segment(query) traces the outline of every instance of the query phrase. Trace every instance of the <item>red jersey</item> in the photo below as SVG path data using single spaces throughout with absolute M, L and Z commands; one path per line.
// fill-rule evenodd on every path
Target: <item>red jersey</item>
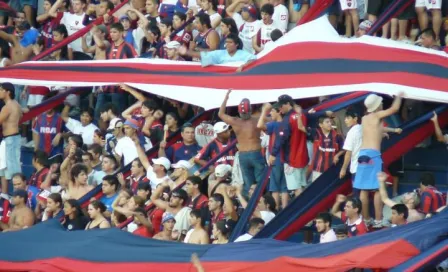
M 33 186 L 39 189 L 42 189 L 41 186 L 45 179 L 49 171 L 49 169 L 48 168 L 44 168 L 32 174 L 31 178 L 30 176 L 29 185 L 32 186 Z
M 28 89 L 30 95 L 40 95 L 44 96 L 48 94 L 50 92 L 49 88 L 42 86 L 29 86 Z
M 133 231 L 133 234 L 148 238 L 152 238 L 154 234 L 148 230 L 145 226 L 142 225 L 137 228 L 137 229 Z
M 178 42 L 182 45 L 184 45 L 188 46 L 189 45 L 191 40 L 192 40 L 192 35 L 191 33 L 184 30 L 183 30 L 178 33 L 177 33 L 173 39 L 173 41 L 177 41 Z
M 446 205 L 445 200 L 445 198 L 441 192 L 437 190 L 437 188 L 431 186 L 427 186 L 425 190 L 421 192 L 421 211 L 426 214 L 430 213 L 435 212 L 441 207 L 445 205 Z
M 188 207 L 192 209 L 193 210 L 198 210 L 202 208 L 207 206 L 208 204 L 208 199 L 205 195 L 201 194 L 201 195 L 197 197 L 193 200 L 190 198 L 188 203 Z
M 231 141 L 231 139 L 229 139 L 227 143 L 222 143 L 216 139 L 214 139 L 214 140 L 202 148 L 195 157 L 196 159 L 208 161 L 214 158 L 215 157 L 224 150 Z M 214 165 L 225 164 L 233 165 L 234 157 L 236 152 L 236 148 L 232 148 L 227 154 L 216 161 Z
M 145 183 L 149 182 L 149 179 L 144 175 L 138 179 L 136 179 L 132 174 L 129 178 L 130 183 L 130 187 L 133 193 L 136 194 L 139 183 Z
M 306 133 L 298 129 L 297 121 L 298 115 L 293 109 L 284 116 L 282 121 L 280 125 L 279 132 L 272 149 L 272 155 L 276 157 L 280 154 L 280 150 L 283 150 L 284 154 L 285 161 L 284 162 L 288 163 L 291 167 L 298 168 L 302 168 L 307 166 L 309 158 L 308 157 L 307 141 L 307 137 Z M 302 123 L 304 127 L 307 127 L 307 118 L 303 113 L 301 116 Z
M 149 218 L 150 219 L 153 226 L 153 236 L 161 231 L 161 223 L 164 211 L 163 209 L 156 208 L 148 214 Z
M 368 233 L 368 229 L 363 220 L 361 216 L 353 223 L 350 223 L 347 217 L 346 216 L 345 212 L 342 212 L 341 215 L 341 219 L 346 225 L 348 229 L 348 235 L 349 237 L 353 237 Z
M 54 18 L 48 18 L 47 20 L 42 23 L 41 34 L 44 39 L 44 44 L 45 48 L 48 48 L 52 46 L 53 42 L 53 36 L 52 31 L 59 25 L 64 13 L 62 12 L 58 12 L 56 17 Z
M 11 206 L 9 200 L 5 199 L 0 197 L 0 221 L 6 224 L 8 224 L 11 213 Z
M 106 50 L 106 59 L 126 59 L 133 58 L 137 57 L 137 54 L 133 46 L 124 41 L 119 45 L 116 45 L 112 42 L 110 47 Z M 103 88 L 103 91 L 107 93 L 123 93 L 125 92 L 118 88 L 118 86 L 107 86 Z
M 333 163 L 334 156 L 340 151 L 343 146 L 343 140 L 341 136 L 335 130 L 331 130 L 329 134 L 325 135 L 321 129 L 317 127 L 316 132 L 314 139 L 315 151 L 313 155 L 312 164 L 312 170 L 322 173 L 326 171 Z

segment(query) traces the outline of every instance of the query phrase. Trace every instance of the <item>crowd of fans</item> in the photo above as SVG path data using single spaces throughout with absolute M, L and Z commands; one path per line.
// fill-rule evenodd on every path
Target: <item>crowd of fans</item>
M 390 200 L 386 187 L 389 176 L 381 171 L 381 139 L 389 133 L 402 133 L 400 128 L 383 127 L 382 120 L 400 111 L 401 97 L 397 97 L 390 108 L 382 109 L 382 97 L 374 95 L 367 98 L 359 110 L 353 107 L 338 113 L 329 112 L 317 117 L 313 111 L 305 112 L 289 95 L 281 95 L 275 104 L 251 105 L 247 98 L 238 107 L 239 117 L 229 116 L 226 104 L 230 91 L 224 100 L 217 117 L 195 125 L 187 121 L 203 111 L 195 106 L 145 93 L 124 84 L 90 89 L 80 96 L 69 96 L 61 108 L 53 108 L 36 117 L 30 124 L 22 124 L 20 136 L 18 123 L 22 113 L 67 89 L 14 85 L 4 82 L 0 87 L 0 97 L 4 103 L 0 117 L 5 147 L 0 146 L 0 174 L 2 181 L 0 229 L 4 232 L 19 230 L 50 219 L 58 219 L 68 231 L 121 227 L 129 232 L 149 238 L 199 244 L 226 243 L 254 191 L 256 184 L 262 182 L 270 165 L 269 186 L 261 198 L 249 222 L 248 232 L 235 241 L 249 240 L 282 209 L 333 165 L 341 162 L 340 178 L 352 176 L 354 191 L 352 196 L 338 196 L 330 212 L 319 214 L 314 222 L 322 243 L 364 234 L 375 229 L 397 226 L 425 218 L 445 207 L 447 197 L 437 190 L 432 174 L 422 175 L 419 189 Z M 43 10 L 34 18 L 37 1 L 10 1 L 19 4 L 14 15 L 6 13 L 0 19 L 5 25 L 0 34 L 1 67 L 26 61 L 88 25 L 96 18 L 103 17 L 104 23 L 94 27 L 86 35 L 54 52 L 43 60 L 57 61 L 94 59 L 161 58 L 179 61 L 199 61 L 203 66 L 238 61 L 248 63 L 256 59 L 256 55 L 282 36 L 307 12 L 312 2 L 271 0 L 267 1 L 238 0 L 232 1 L 183 1 L 133 0 L 112 15 L 108 15 L 121 1 L 47 0 L 41 2 Z M 429 5 L 419 1 L 385 26 L 378 35 L 395 40 L 409 41 L 440 51 L 448 23 L 442 20 L 441 0 L 435 0 Z M 340 0 L 328 10 L 329 21 L 338 29 L 345 26 L 345 37 L 365 35 L 388 1 L 362 1 Z M 35 149 L 32 161 L 35 172 L 28 179 L 20 171 L 20 145 Z M 90 199 L 87 209 L 82 209 L 78 201 L 98 185 L 102 187 L 103 197 Z M 438 141 L 448 142 L 448 137 L 443 135 L 435 113 L 432 120 Z M 238 144 L 212 164 L 207 164 L 237 139 Z M 179 130 L 182 139 L 170 146 L 166 141 Z M 157 158 L 148 159 L 146 152 L 155 146 L 159 147 Z M 331 228 L 333 217 L 339 217 L 346 227 Z M 121 170 L 131 165 L 129 177 Z M 206 172 L 196 171 L 200 167 L 206 167 Z M 370 209 L 370 201 L 374 204 L 374 213 Z M 131 224 L 121 225 L 131 218 Z

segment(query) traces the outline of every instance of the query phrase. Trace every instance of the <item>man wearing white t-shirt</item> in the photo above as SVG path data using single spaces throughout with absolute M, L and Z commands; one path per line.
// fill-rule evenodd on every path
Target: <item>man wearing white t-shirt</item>
M 86 0 L 72 0 L 72 5 L 73 13 L 69 12 L 64 12 L 63 16 L 60 23 L 65 25 L 69 36 L 84 28 L 83 22 L 86 15 L 84 11 L 86 6 Z M 74 52 L 78 51 L 79 52 L 83 52 L 82 47 L 82 38 L 80 38 L 69 44 Z M 87 33 L 87 44 L 91 44 L 92 37 L 90 33 Z M 65 0 L 58 0 L 61 5 Z
M 266 225 L 267 224 L 275 217 L 276 209 L 276 203 L 273 197 L 269 194 L 264 194 L 260 199 L 256 208 L 254 212 L 253 217 L 257 217 L 263 219 Z
M 261 21 L 257 19 L 258 16 L 256 6 L 254 5 L 243 5 L 247 1 L 243 0 L 235 0 L 231 5 L 227 7 L 226 11 L 229 16 L 233 18 L 238 28 L 239 32 L 239 37 L 243 43 L 243 50 L 244 50 L 255 55 L 255 51 L 252 45 L 252 38 L 256 35 L 259 30 L 261 26 Z M 240 15 L 237 11 L 238 7 L 243 6 Z
M 92 108 L 86 108 L 81 110 L 80 121 L 74 119 L 69 117 L 70 106 L 66 104 L 62 112 L 61 117 L 66 124 L 66 127 L 74 134 L 82 136 L 83 142 L 84 144 L 89 145 L 93 144 L 94 131 L 98 129 L 98 127 L 92 123 L 94 117 L 94 113 Z
M 274 13 L 272 16 L 273 21 L 278 25 L 280 30 L 284 33 L 286 33 L 289 21 L 289 14 L 288 9 L 285 5 L 281 4 L 281 0 L 269 0 L 268 2 L 274 6 Z
M 119 139 L 114 149 L 114 153 L 116 157 L 119 162 L 123 159 L 123 165 L 127 165 L 131 163 L 134 159 L 138 158 L 138 155 L 136 147 L 134 143 L 134 139 L 138 138 L 137 131 L 138 133 L 139 127 L 137 121 L 134 119 L 129 119 L 124 122 L 124 134 L 125 136 Z
M 264 5 L 261 9 L 262 24 L 259 30 L 256 35 L 252 37 L 252 45 L 256 53 L 261 52 L 264 48 L 265 44 L 272 40 L 271 37 L 271 32 L 276 29 L 281 29 L 280 25 L 272 19 L 274 12 L 274 6 L 268 3 Z
M 331 229 L 332 218 L 331 214 L 327 213 L 320 213 L 316 218 L 316 228 L 318 232 L 319 234 L 320 232 L 320 243 L 325 243 L 337 241 L 337 237 L 336 234 L 332 228 Z
M 263 219 L 259 218 L 252 218 L 249 222 L 249 228 L 248 232 L 238 237 L 234 242 L 240 242 L 247 241 L 251 239 L 264 227 L 265 223 Z
M 362 141 L 362 128 L 358 121 L 359 117 L 357 113 L 352 111 L 346 111 L 345 123 L 349 130 L 345 139 L 343 148 L 346 152 L 343 165 L 340 172 L 339 176 L 341 179 L 345 177 L 348 165 L 350 165 L 350 173 L 353 175 L 352 180 L 354 180 L 354 175 L 355 175 L 358 164 L 359 150 L 360 152 Z

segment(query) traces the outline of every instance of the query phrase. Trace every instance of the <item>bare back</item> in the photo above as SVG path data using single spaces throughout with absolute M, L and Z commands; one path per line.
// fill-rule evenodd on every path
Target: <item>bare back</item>
M 381 145 L 383 134 L 383 124 L 379 117 L 375 113 L 371 113 L 366 115 L 362 118 L 362 144 L 361 149 L 372 149 L 376 150 L 381 151 Z
M 203 229 L 202 228 L 200 229 L 195 229 L 191 234 L 188 241 L 189 244 L 208 244 L 208 236 L 207 232 Z
M 9 100 L 2 109 L 2 113 L 0 114 L 7 114 L 7 116 L 5 120 L 2 124 L 3 131 L 3 135 L 6 136 L 17 134 L 19 133 L 19 122 L 22 116 L 22 113 L 20 105 L 14 100 Z
M 260 138 L 261 130 L 257 128 L 258 118 L 252 116 L 251 119 L 245 120 L 238 118 L 233 118 L 232 127 L 235 132 L 237 138 L 238 144 L 238 150 L 244 152 L 261 150 L 261 140 Z

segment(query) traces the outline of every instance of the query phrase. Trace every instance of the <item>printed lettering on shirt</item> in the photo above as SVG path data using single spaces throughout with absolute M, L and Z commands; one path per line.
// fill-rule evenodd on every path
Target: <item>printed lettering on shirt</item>
M 41 127 L 40 129 L 40 133 L 49 134 L 56 134 L 57 132 L 55 127 Z
M 209 129 L 200 127 L 201 128 L 199 128 L 194 132 L 198 135 L 209 136 L 214 136 L 214 132 L 213 129 Z

